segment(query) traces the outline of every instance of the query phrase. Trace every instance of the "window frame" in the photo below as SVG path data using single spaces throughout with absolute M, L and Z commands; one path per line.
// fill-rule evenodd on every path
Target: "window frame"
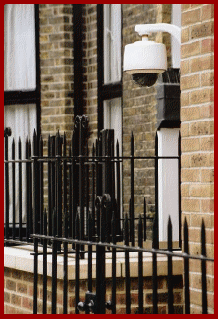
M 103 105 L 105 100 L 111 100 L 117 98 L 121 98 L 121 105 L 123 102 L 123 66 L 122 68 L 123 62 L 123 58 L 121 53 L 121 79 L 119 82 L 114 82 L 106 84 L 104 82 L 104 4 L 97 4 L 97 65 L 98 93 L 98 135 L 100 135 L 100 131 L 104 128 L 104 109 Z M 123 25 L 122 12 L 122 4 L 121 6 L 121 52 L 122 52 L 123 37 L 122 34 Z
M 40 124 L 41 113 L 40 100 L 41 102 L 40 89 L 40 56 L 39 35 L 39 4 L 34 4 L 35 14 L 35 43 L 36 65 L 36 86 L 35 90 L 27 91 L 4 91 L 4 106 L 20 104 L 35 104 L 36 106 L 36 120 L 37 118 L 36 129 L 39 136 L 41 133 L 41 122 Z

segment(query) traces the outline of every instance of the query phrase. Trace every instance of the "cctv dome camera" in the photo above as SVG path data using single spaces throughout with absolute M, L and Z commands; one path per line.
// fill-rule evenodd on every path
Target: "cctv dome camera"
M 124 58 L 124 71 L 132 75 L 135 82 L 142 86 L 150 86 L 154 85 L 158 77 L 158 74 L 165 72 L 167 69 L 167 57 L 165 45 L 161 43 L 157 43 L 153 41 L 148 41 L 147 36 L 143 36 L 142 41 L 137 41 L 131 44 L 125 45 Z
M 124 67 L 123 65 L 124 72 L 130 73 L 133 77 L 133 80 L 140 85 L 145 86 L 152 86 L 156 81 L 159 74 L 165 72 L 167 69 L 167 56 L 166 49 L 165 45 L 161 43 L 157 43 L 153 41 L 148 41 L 148 35 L 153 32 L 167 32 L 171 34 L 175 40 L 178 46 L 178 50 L 174 57 L 174 68 L 180 68 L 180 51 L 179 53 L 181 42 L 181 28 L 177 26 L 169 24 L 163 23 L 155 24 L 141 24 L 135 26 L 135 30 L 142 37 L 142 41 L 137 41 L 131 44 L 125 45 L 124 56 Z

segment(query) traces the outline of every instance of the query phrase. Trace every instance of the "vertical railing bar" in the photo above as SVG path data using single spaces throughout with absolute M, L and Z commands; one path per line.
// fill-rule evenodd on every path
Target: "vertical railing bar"
M 207 288 L 206 269 L 206 261 L 202 259 L 201 262 L 202 283 L 202 314 L 206 314 L 208 313 L 207 308 L 208 307 L 207 302 Z M 201 231 L 201 255 L 205 257 L 206 257 L 206 242 L 205 227 L 204 220 L 202 220 Z
M 56 139 L 56 174 L 57 192 L 57 205 L 56 203 L 57 211 L 57 221 L 58 225 L 57 232 L 58 237 L 61 237 L 62 235 L 62 175 L 61 156 L 61 138 L 59 132 L 60 131 L 58 131 Z M 58 250 L 60 250 L 60 243 L 58 243 Z
M 45 237 L 43 240 L 43 314 L 47 314 L 47 240 Z M 46 237 L 47 233 L 47 213 L 45 209 L 43 216 L 43 233 Z
M 115 164 L 114 160 L 110 159 L 110 166 L 108 167 L 111 167 L 111 208 L 108 213 L 109 213 L 108 226 L 109 231 L 108 242 L 110 241 L 111 232 L 111 228 L 112 212 L 116 212 L 116 208 L 115 191 Z M 114 157 L 115 153 L 114 147 L 114 143 L 112 139 L 111 143 L 110 152 L 110 156 Z
M 96 304 L 98 305 L 97 312 L 99 314 L 101 314 L 100 308 L 101 304 L 101 270 L 102 272 L 101 265 L 101 257 L 100 255 L 101 249 L 100 247 L 96 245 Z M 99 210 L 97 204 L 97 211 Z M 100 202 L 99 205 L 100 207 Z M 100 236 L 99 239 L 100 241 Z M 98 200 L 98 197 L 97 198 Z
M 96 156 L 98 156 L 97 160 L 96 161 L 96 195 L 98 196 L 102 196 L 102 163 L 102 159 L 101 161 L 100 156 L 102 156 L 102 139 L 101 134 L 98 139 L 97 141 L 96 139 Z
M 131 314 L 131 304 L 130 287 L 130 272 L 129 255 L 129 251 L 127 250 L 125 250 L 125 274 L 126 292 L 126 314 Z M 125 230 L 125 245 L 128 246 L 129 246 L 129 224 L 127 214 L 125 217 L 124 232 Z
M 153 269 L 152 278 L 153 299 L 153 314 L 158 314 L 158 299 L 157 288 L 158 290 L 157 281 L 157 254 L 155 251 L 152 255 L 152 265 Z M 155 215 L 153 229 L 152 248 L 156 249 L 158 248 L 158 244 L 157 231 L 158 233 L 157 224 L 157 215 Z
M 37 314 L 37 306 L 38 284 L 38 238 L 35 237 L 33 240 L 34 242 L 34 276 L 33 293 L 33 314 Z
M 129 203 L 129 217 L 130 223 L 129 221 L 130 233 L 129 231 L 130 238 L 130 242 L 131 240 L 131 231 L 132 227 L 131 216 L 132 204 L 132 200 L 130 196 Z
M 182 215 L 181 206 L 181 133 L 179 130 L 179 138 L 178 136 L 179 141 L 178 145 L 179 151 L 178 168 L 179 176 L 179 191 L 178 189 L 179 193 L 179 245 L 180 249 L 182 246 L 181 231 L 182 227 L 181 222 L 181 213 Z
M 93 159 L 92 168 L 92 213 L 93 229 L 93 236 L 95 232 L 94 228 L 95 230 L 95 195 L 96 197 L 95 188 L 95 162 Z M 93 158 L 95 155 L 95 147 L 93 142 L 92 153 Z
M 80 217 L 80 237 L 83 241 L 84 237 L 84 195 L 83 190 L 84 192 L 83 186 L 83 182 L 84 166 L 84 162 L 82 158 L 83 157 L 80 157 L 79 160 L 79 199 Z M 81 156 L 83 155 L 83 149 L 84 144 L 83 136 L 82 119 L 80 116 L 79 129 L 79 156 Z M 83 250 L 83 246 L 81 246 L 82 251 Z
M 52 314 L 56 314 L 57 302 L 57 247 L 57 242 L 55 239 L 55 238 L 57 235 L 57 219 L 56 212 L 57 211 L 53 210 L 53 224 L 52 226 L 53 230 L 53 234 L 52 251 Z
M 33 210 L 32 203 L 33 201 L 32 196 L 33 192 L 32 177 L 32 163 L 29 163 L 29 205 L 30 209 L 29 214 L 29 226 L 30 226 L 29 230 L 29 234 L 32 234 L 33 232 Z M 28 147 L 29 153 L 29 159 L 31 159 L 31 142 L 29 139 L 29 149 Z
M 99 187 L 98 194 L 98 195 L 103 196 L 103 192 L 102 173 L 103 175 L 102 166 L 103 168 L 102 164 L 102 160 L 100 158 L 101 157 L 103 153 L 102 140 L 102 136 L 101 133 L 99 137 L 98 150 L 98 154 L 99 158 L 98 162 L 99 163 L 98 170 L 99 178 L 99 182 L 98 189 Z
M 168 275 L 167 279 L 168 285 L 168 314 L 172 314 L 174 313 L 174 309 L 173 305 L 174 301 L 173 290 L 173 283 L 172 264 L 172 256 L 168 255 Z M 168 251 L 172 252 L 172 225 L 170 216 L 169 215 L 168 226 Z
M 76 272 L 76 276 L 75 295 L 76 296 L 75 299 L 76 304 L 75 305 L 75 314 L 79 314 L 79 312 L 78 307 L 77 307 L 80 300 L 79 293 L 79 288 L 80 274 L 79 270 L 80 262 L 80 245 L 78 244 L 76 244 L 76 266 L 75 270 Z M 80 240 L 80 221 L 79 214 L 77 214 L 76 217 L 75 227 L 76 229 L 76 239 Z
M 64 251 L 64 255 L 63 272 L 64 276 L 63 289 L 63 314 L 67 314 L 68 312 L 68 243 L 66 242 L 63 243 Z M 64 211 L 64 237 L 67 238 L 68 238 L 68 215 L 66 209 Z
M 106 290 L 105 283 L 105 247 L 101 247 L 97 245 L 96 246 L 96 306 L 97 304 L 96 310 L 96 314 L 104 314 L 105 312 L 105 294 Z M 99 210 L 100 218 L 100 236 L 98 240 L 98 241 L 103 242 L 105 242 L 105 221 L 105 207 L 106 203 L 105 198 L 103 199 L 102 197 L 98 196 L 96 199 L 96 207 L 98 212 Z
M 155 205 L 156 225 L 157 231 L 156 235 L 157 237 L 157 249 L 159 246 L 159 230 L 158 213 L 159 209 L 158 204 L 158 173 L 159 175 L 158 168 L 159 165 L 158 160 L 158 135 L 156 131 L 155 142 Z
M 113 248 L 112 251 L 112 314 L 116 314 L 116 248 Z M 112 227 L 111 225 L 112 231 L 112 243 L 116 245 L 116 228 L 117 223 L 116 222 L 115 216 L 113 213 L 112 220 Z
M 29 180 L 29 164 L 27 161 L 26 166 L 26 239 L 27 243 L 29 240 L 29 215 L 30 211 L 29 198 L 30 189 Z M 26 140 L 26 158 L 28 161 L 29 157 L 29 146 L 28 137 Z
M 112 202 L 110 202 L 110 204 L 105 207 L 104 212 L 105 225 L 104 223 L 105 231 L 105 240 L 106 242 L 110 242 L 110 229 L 109 229 L 111 226 L 111 222 L 110 215 L 111 209 L 113 212 Z M 101 217 L 103 217 L 102 215 Z M 109 206 L 110 205 L 110 208 Z
M 12 188 L 13 204 L 13 229 L 12 238 L 15 239 L 15 228 L 16 212 L 16 191 L 15 174 L 15 163 L 13 163 L 12 166 Z M 15 141 L 13 137 L 12 146 L 12 160 L 15 160 Z
M 73 227 L 72 223 L 73 219 L 72 216 L 73 212 L 72 199 L 73 194 L 72 181 L 73 162 L 72 158 L 72 154 L 71 145 L 69 148 L 69 157 L 71 158 L 70 162 L 69 171 L 68 177 L 69 175 L 69 231 L 68 236 L 71 237 L 73 236 L 72 229 Z
M 144 241 L 146 241 L 147 237 L 147 227 L 146 214 L 147 216 L 146 201 L 144 197 L 144 218 L 143 216 L 144 222 L 143 221 L 144 229 L 144 233 L 143 231 L 144 235 Z
M 100 185 L 99 187 L 100 182 L 99 167 L 99 159 L 100 158 L 96 159 L 96 197 L 100 195 Z M 99 141 L 100 140 L 96 139 L 96 146 L 95 148 L 96 152 L 96 156 L 97 156 L 101 155 L 99 153 Z
M 34 157 L 33 168 L 33 182 L 34 202 L 34 212 L 33 229 L 33 233 L 36 234 L 38 233 L 38 182 L 37 184 L 38 178 L 37 180 L 38 175 L 38 171 L 37 154 L 38 154 L 37 147 L 37 139 L 36 132 L 34 129 L 33 138 L 33 153 Z M 33 240 L 34 244 L 34 283 L 33 304 L 33 314 L 37 314 L 37 300 L 38 280 L 38 238 L 34 238 Z
M 135 233 L 134 216 L 134 136 L 132 131 L 131 142 L 131 204 L 130 227 L 130 238 L 133 248 L 135 245 Z
M 5 238 L 8 239 L 9 239 L 9 164 L 6 162 L 5 165 Z M 5 161 L 7 161 L 8 161 L 8 136 L 6 133 L 5 138 Z
M 88 226 L 89 210 L 89 166 L 87 163 L 86 168 L 86 179 L 85 177 L 86 183 L 86 232 L 88 236 Z M 88 143 L 87 142 L 86 149 L 86 155 L 88 158 L 89 152 L 88 147 Z
M 142 252 L 139 252 L 138 255 L 138 312 L 139 314 L 143 314 L 143 262 L 142 264 L 143 258 L 142 260 L 143 255 Z M 138 227 L 138 245 L 141 249 L 143 246 L 143 234 L 142 219 L 140 214 L 139 218 Z
M 51 162 L 51 219 L 53 218 L 52 216 L 54 208 L 56 208 L 56 174 L 56 164 L 55 162 Z M 56 137 L 54 135 L 51 139 L 51 156 L 55 156 L 56 155 L 55 146 L 56 142 L 55 141 Z M 52 228 L 51 230 L 51 235 L 52 233 Z
M 100 252 L 99 255 L 100 255 L 99 262 L 101 265 L 101 307 L 100 305 L 101 312 L 99 313 L 104 314 L 105 314 L 105 300 L 106 290 L 105 271 L 105 247 L 101 247 L 99 251 Z M 104 196 L 102 197 L 101 208 L 100 216 L 101 224 L 100 241 L 102 242 L 106 242 L 107 238 L 106 237 L 106 227 L 109 225 L 106 225 L 105 215 L 107 214 L 108 206 L 108 201 Z
M 92 247 L 90 244 L 88 247 L 88 267 L 87 271 L 88 281 L 88 291 L 91 292 L 92 292 Z M 87 220 L 87 237 L 89 241 L 92 241 L 92 227 L 91 222 L 92 224 L 92 220 L 91 211 L 88 215 Z M 90 309 L 88 308 L 85 309 L 85 314 L 89 314 L 90 313 Z
M 76 220 L 77 210 L 77 206 L 76 183 L 76 177 L 75 179 L 76 173 L 76 162 L 75 158 L 76 152 L 76 133 L 74 130 L 72 137 L 72 174 L 71 178 L 74 180 L 72 180 L 73 186 L 73 208 L 72 225 L 72 237 L 75 238 L 76 234 Z M 73 244 L 72 243 L 72 248 L 76 247 Z
M 22 200 L 22 164 L 23 163 L 19 162 L 19 240 L 22 241 L 22 203 L 23 205 Z M 19 137 L 18 147 L 19 159 L 20 160 L 22 160 L 22 147 L 21 138 Z
M 185 291 L 185 314 L 190 314 L 190 299 L 189 282 L 189 260 L 190 259 L 186 258 L 184 260 L 184 273 Z M 188 254 L 189 254 L 189 250 L 188 235 L 188 226 L 186 218 L 185 217 L 184 226 L 184 252 Z
M 39 189 L 39 198 L 40 202 L 39 206 L 40 210 L 40 234 L 44 233 L 43 232 L 43 162 L 40 162 L 39 165 L 39 182 L 40 180 Z M 40 134 L 39 145 L 39 156 L 43 157 L 43 142 L 42 137 Z M 42 241 L 41 242 L 42 244 Z
M 38 167 L 37 154 L 38 156 L 37 139 L 36 132 L 34 129 L 33 138 L 33 153 L 34 157 L 33 170 L 34 177 L 33 175 L 33 180 L 34 186 L 33 184 L 34 190 L 34 219 L 33 232 L 34 234 L 38 234 L 38 218 L 39 210 L 38 187 Z
M 67 196 L 68 192 L 67 185 L 67 165 L 66 160 L 63 160 L 63 206 L 64 212 L 66 209 L 66 211 L 68 210 L 67 203 Z M 65 158 L 67 154 L 66 153 L 67 142 L 66 141 L 66 134 L 64 131 L 63 144 L 63 155 Z
M 51 177 L 52 173 L 51 166 L 52 164 L 49 160 L 47 165 L 48 167 L 48 233 L 50 237 L 52 234 L 52 191 L 51 187 L 52 187 Z M 48 140 L 48 158 L 51 157 L 51 138 L 49 133 Z
M 88 248 L 88 291 L 92 292 L 92 245 L 89 245 Z M 93 231 L 93 220 L 91 212 L 89 213 L 88 222 L 88 240 L 91 241 L 92 241 Z
M 117 221 L 117 225 L 116 230 L 117 228 L 117 233 L 120 234 L 121 232 L 120 226 L 121 210 L 121 197 L 120 190 L 121 192 L 120 179 L 120 170 L 119 153 L 119 142 L 118 139 L 116 145 L 117 161 L 116 165 L 117 181 L 117 213 L 116 217 Z
M 97 235 L 99 239 L 100 237 L 100 226 L 101 228 L 100 221 L 100 205 L 97 204 L 96 207 L 96 212 L 97 226 Z

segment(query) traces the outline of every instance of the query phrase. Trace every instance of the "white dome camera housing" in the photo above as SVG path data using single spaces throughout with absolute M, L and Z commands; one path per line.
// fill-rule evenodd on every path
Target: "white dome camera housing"
M 179 38 L 180 34 L 180 30 L 175 26 L 163 23 L 163 24 L 153 24 L 135 25 L 135 31 L 139 33 L 142 37 L 142 41 L 137 41 L 131 44 L 125 45 L 124 56 L 124 63 L 123 70 L 128 73 L 132 75 L 134 81 L 138 84 L 142 86 L 147 86 L 149 87 L 155 84 L 159 74 L 165 72 L 167 69 L 167 57 L 166 48 L 164 44 L 153 41 L 148 41 L 148 35 L 152 32 L 156 32 L 160 31 L 165 32 L 169 32 L 177 38 Z
M 150 86 L 154 85 L 157 79 L 159 73 L 163 73 L 167 68 L 167 58 L 165 44 L 157 43 L 153 41 L 148 41 L 147 37 L 143 36 L 142 41 L 137 41 L 132 44 L 125 45 L 124 58 L 124 71 L 132 75 L 134 81 L 138 84 L 142 86 Z

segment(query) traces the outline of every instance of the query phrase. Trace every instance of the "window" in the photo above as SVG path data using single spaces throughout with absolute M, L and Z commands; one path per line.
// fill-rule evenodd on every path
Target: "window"
M 121 4 L 105 4 L 104 7 L 104 84 L 107 84 L 121 81 L 121 23 Z
M 104 4 L 104 66 L 104 86 L 107 87 L 111 83 L 120 83 L 122 79 L 121 74 L 122 70 L 121 65 L 121 4 Z M 111 93 L 111 99 L 104 100 L 104 108 L 103 112 L 104 116 L 104 128 L 111 129 L 115 129 L 115 144 L 118 139 L 121 148 L 122 142 L 122 101 L 120 97 L 113 98 L 113 90 Z
M 32 139 L 34 129 L 40 133 L 39 119 L 40 99 L 39 76 L 39 21 L 38 14 L 39 10 L 38 5 L 30 4 L 5 4 L 4 7 L 4 128 L 10 127 L 12 134 L 9 138 L 9 159 L 11 159 L 11 144 L 14 137 L 16 146 L 15 153 L 15 158 L 18 159 L 18 150 L 17 143 L 20 136 L 22 143 L 22 158 L 25 158 L 25 146 L 26 138 Z M 9 217 L 10 223 L 12 218 L 12 193 L 10 188 L 9 201 Z M 26 197 L 26 182 L 23 177 L 23 188 L 22 197 L 24 202 Z M 19 208 L 19 201 L 16 197 L 16 212 Z M 23 222 L 25 222 L 25 204 L 24 206 Z M 9 182 L 12 177 L 10 171 Z M 17 175 L 15 180 L 18 180 Z
M 4 7 L 4 86 L 5 116 L 5 126 L 10 126 L 12 130 L 12 134 L 17 140 L 17 136 L 21 135 L 22 138 L 25 127 L 25 134 L 31 135 L 34 128 L 39 129 L 39 47 L 38 30 L 39 32 L 38 19 L 38 5 L 28 4 L 6 4 Z M 29 114 L 30 123 L 28 124 L 22 120 L 22 115 L 25 113 Z M 35 109 L 35 121 L 33 118 L 33 109 Z M 26 131 L 27 125 L 31 130 Z M 14 107 L 8 107 L 14 104 Z

